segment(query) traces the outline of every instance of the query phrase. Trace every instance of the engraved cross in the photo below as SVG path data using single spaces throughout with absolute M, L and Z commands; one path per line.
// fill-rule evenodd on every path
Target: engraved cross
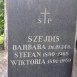
M 44 24 L 46 24 L 46 21 L 47 15 L 51 14 L 49 13 L 48 13 L 46 8 L 45 7 L 45 12 L 44 12 L 40 14 L 44 15 Z

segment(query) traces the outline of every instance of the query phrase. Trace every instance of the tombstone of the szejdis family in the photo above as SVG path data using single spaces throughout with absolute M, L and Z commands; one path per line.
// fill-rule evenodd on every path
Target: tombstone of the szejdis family
M 75 0 L 8 0 L 8 52 L 9 50 L 8 55 L 8 77 L 71 77 L 72 67 L 73 58 L 74 50 L 75 29 L 76 28 L 75 9 L 74 4 L 75 6 Z

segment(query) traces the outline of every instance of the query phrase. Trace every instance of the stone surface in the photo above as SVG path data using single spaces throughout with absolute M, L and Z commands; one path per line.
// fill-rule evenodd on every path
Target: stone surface
M 76 52 L 73 65 L 73 76 L 71 77 L 77 77 L 77 49 Z
M 73 77 L 77 77 L 77 62 L 74 67 L 74 73 Z
M 7 52 L 6 52 L 2 50 L 0 50 L 0 77 L 7 77 L 7 65 L 8 67 L 7 60 L 8 62 L 7 57 Z

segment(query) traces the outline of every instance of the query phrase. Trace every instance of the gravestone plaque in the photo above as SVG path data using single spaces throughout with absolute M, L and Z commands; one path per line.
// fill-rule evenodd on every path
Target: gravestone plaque
M 72 67 L 73 58 L 74 50 L 75 30 L 76 28 L 76 24 L 75 5 L 75 0 L 8 0 L 8 52 L 8 77 L 71 77 Z

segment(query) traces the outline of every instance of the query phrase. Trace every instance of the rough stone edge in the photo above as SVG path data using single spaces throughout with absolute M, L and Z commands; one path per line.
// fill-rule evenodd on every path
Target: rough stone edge
M 5 21 L 4 26 L 4 37 L 5 35 L 4 40 L 4 48 L 7 52 L 8 48 L 8 18 L 7 7 L 8 7 L 7 4 L 8 0 L 4 0 L 4 23 Z
M 6 53 L 7 51 L 7 68 L 5 69 L 7 69 L 5 77 L 8 77 L 8 11 L 7 13 L 8 8 L 7 10 L 8 4 L 8 0 L 4 0 L 4 48 Z
M 75 77 L 75 73 L 76 73 L 75 69 L 76 63 L 77 57 L 76 59 L 77 55 L 76 56 L 77 53 L 76 46 L 77 34 L 77 20 L 76 22 L 76 28 L 75 39 L 74 48 L 74 52 L 73 63 L 72 72 L 72 76 L 70 77 Z

